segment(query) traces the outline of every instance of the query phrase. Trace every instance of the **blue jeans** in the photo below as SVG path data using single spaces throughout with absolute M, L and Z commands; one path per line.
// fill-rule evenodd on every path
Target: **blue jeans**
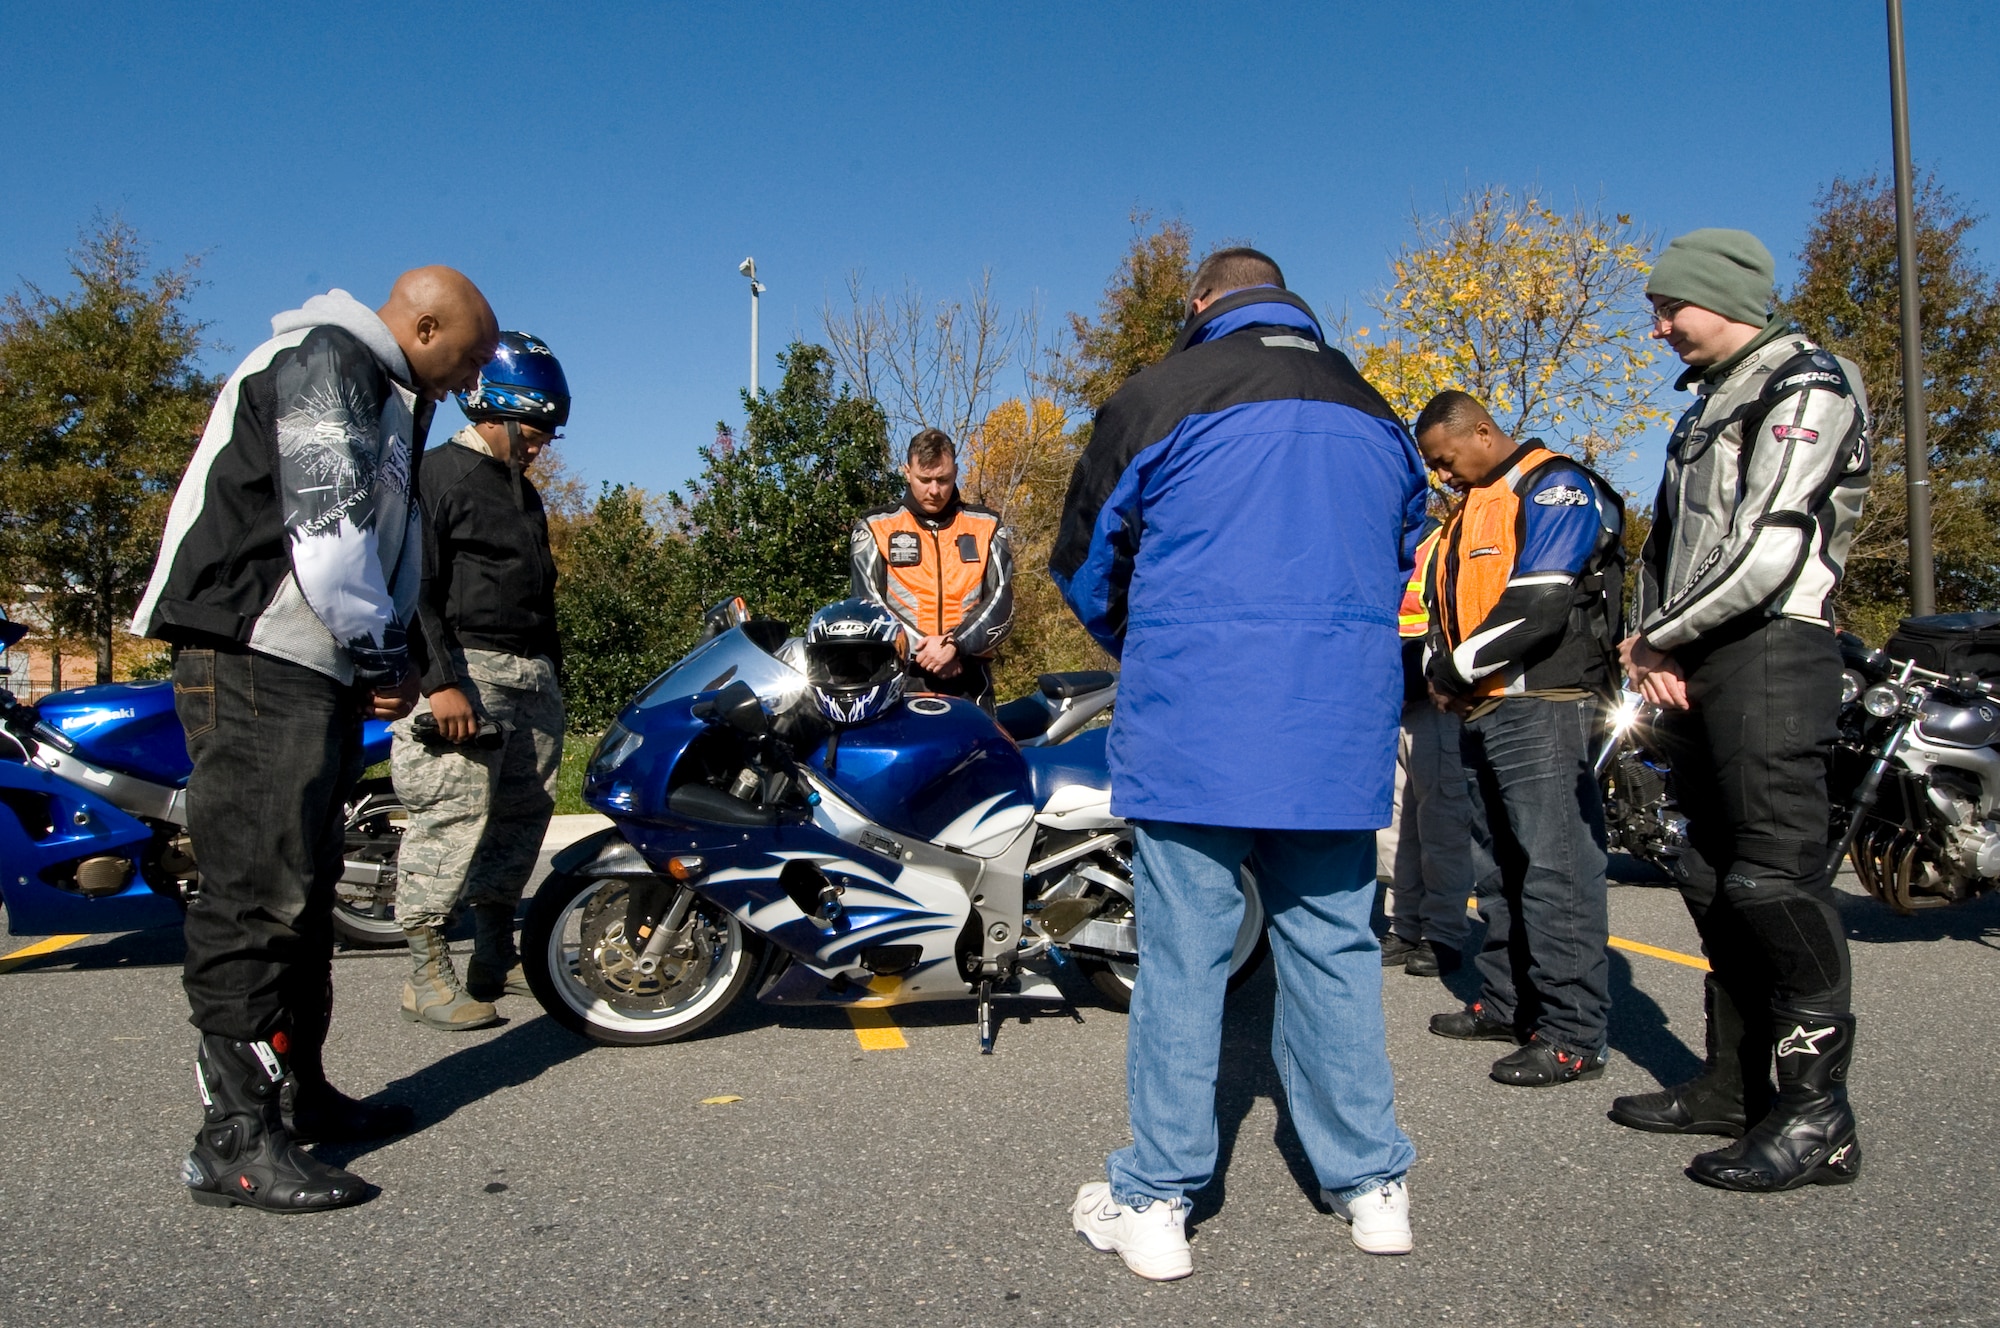
M 1369 832 L 1269 831 L 1141 821 L 1135 828 L 1135 889 L 1140 963 L 1128 1030 L 1128 1106 L 1134 1143 L 1110 1156 L 1107 1168 L 1113 1198 L 1126 1205 L 1178 1199 L 1211 1180 L 1219 1150 L 1215 1103 L 1229 962 L 1245 905 L 1237 872 L 1247 863 L 1260 891 L 1279 982 L 1271 1047 L 1297 1132 L 1322 1186 L 1345 1201 L 1405 1174 L 1415 1152 L 1394 1119 L 1393 1080 L 1386 1051 L 1379 946 L 1369 926 L 1374 896 L 1373 837 Z
M 1607 865 L 1601 796 L 1590 762 L 1597 710 L 1594 700 L 1557 701 L 1528 697 L 1503 700 L 1494 710 L 1464 724 L 1463 751 L 1472 780 L 1475 819 L 1486 831 L 1474 841 L 1499 871 L 1479 870 L 1478 911 L 1488 930 L 1477 960 L 1485 1015 L 1536 1032 L 1546 1041 L 1571 1052 L 1594 1055 L 1605 1047 L 1609 999 Z

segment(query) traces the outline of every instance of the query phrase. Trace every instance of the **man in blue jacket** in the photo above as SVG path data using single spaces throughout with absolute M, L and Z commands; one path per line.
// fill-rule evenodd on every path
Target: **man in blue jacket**
M 1278 265 L 1253 249 L 1225 249 L 1204 260 L 1191 284 L 1189 324 L 1166 359 L 1134 376 L 1103 407 L 1071 480 L 1050 573 L 1085 627 L 1122 665 L 1119 705 L 1109 741 L 1114 811 L 1133 821 L 1140 965 L 1128 1032 L 1128 1105 L 1134 1142 L 1108 1159 L 1108 1180 L 1084 1184 L 1072 1209 L 1073 1227 L 1096 1249 L 1118 1252 L 1135 1274 L 1164 1281 L 1192 1271 L 1184 1230 L 1188 1195 L 1209 1182 L 1218 1154 L 1214 1107 L 1227 970 L 1245 905 L 1239 874 L 1254 878 L 1267 914 L 1279 985 L 1272 1046 L 1295 1124 L 1327 1198 L 1368 1253 L 1410 1251 L 1406 1175 L 1414 1150 L 1395 1122 L 1382 1012 L 1379 949 L 1371 930 L 1374 830 L 1388 823 L 1402 686 L 1396 592 L 1407 578 L 1424 513 L 1423 465 L 1392 409 L 1326 341 L 1307 304 L 1286 291 Z

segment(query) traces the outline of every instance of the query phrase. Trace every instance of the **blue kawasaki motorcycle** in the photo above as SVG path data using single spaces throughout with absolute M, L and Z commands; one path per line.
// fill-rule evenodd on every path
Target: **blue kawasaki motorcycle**
M 1052 970 L 1073 961 L 1111 1005 L 1126 1007 L 1137 968 L 1129 826 L 1111 813 L 1104 728 L 1086 726 L 1109 705 L 1117 684 L 1110 673 L 1045 675 L 1035 696 L 1001 707 L 1001 723 L 965 700 L 915 693 L 872 723 L 835 732 L 798 718 L 809 706 L 796 640 L 777 622 L 750 618 L 737 611 L 711 623 L 712 637 L 644 689 L 603 737 L 585 773 L 584 800 L 616 824 L 558 854 L 525 919 L 521 945 L 527 977 L 543 1007 L 565 1027 L 604 1044 L 658 1044 L 705 1027 L 747 991 L 771 1005 L 889 1006 L 926 1000 L 977 999 L 981 1050 L 991 1052 L 995 998 L 1061 999 Z M 1234 981 L 1248 976 L 1264 954 L 1263 915 L 1253 881 L 1245 880 L 1249 904 L 1230 964 Z
M 196 853 L 187 830 L 186 785 L 191 765 L 168 681 L 105 684 L 52 693 L 30 706 L 0 685 L 0 800 L 11 814 L 0 813 L 0 891 L 10 934 L 104 933 L 178 924 L 184 905 L 200 887 Z M 348 943 L 367 947 L 402 943 L 393 915 L 396 852 L 405 815 L 387 778 L 363 781 L 346 806 L 346 873 L 337 890 L 335 927 Z M 364 727 L 364 760 L 370 764 L 388 759 L 388 724 L 370 720 Z M 0 648 L 11 647 L 27 633 L 24 625 L 0 620 Z

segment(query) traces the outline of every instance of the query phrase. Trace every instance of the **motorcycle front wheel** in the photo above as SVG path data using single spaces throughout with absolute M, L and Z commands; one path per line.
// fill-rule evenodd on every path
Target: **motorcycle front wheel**
M 1246 905 L 1230 961 L 1228 990 L 1233 992 L 1249 980 L 1261 966 L 1269 952 L 1265 914 L 1254 878 L 1245 869 L 1242 879 Z M 1129 1010 L 1138 971 L 1137 961 L 1107 960 L 1077 954 L 1075 962 L 1110 1008 L 1122 1011 Z M 1131 919 L 1131 904 L 1125 901 L 1119 911 L 1102 915 L 1109 921 L 1122 922 Z
M 408 816 L 388 777 L 360 782 L 344 810 L 345 841 L 344 846 L 345 872 L 335 888 L 333 924 L 337 936 L 352 948 L 388 948 L 404 944 L 404 935 L 394 916 L 399 846 Z
M 551 1017 L 570 1031 L 607 1046 L 655 1045 L 688 1037 L 716 1019 L 744 992 L 758 966 L 762 943 L 742 929 L 732 914 L 700 898 L 689 911 L 683 937 L 651 976 L 637 970 L 638 948 L 623 934 L 632 880 L 555 874 L 549 876 L 535 892 L 523 926 L 520 946 L 525 973 L 536 998 Z

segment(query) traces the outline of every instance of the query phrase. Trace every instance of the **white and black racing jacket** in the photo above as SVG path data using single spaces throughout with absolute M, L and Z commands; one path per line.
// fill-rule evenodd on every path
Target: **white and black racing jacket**
M 1674 429 L 1643 560 L 1639 588 L 1639 630 L 1653 648 L 1670 652 L 1747 613 L 1833 625 L 1833 601 L 1869 482 L 1870 462 L 1865 391 L 1858 368 L 1800 335 L 1773 327 L 1725 364 L 1682 376 L 1700 394 Z
M 380 684 L 397 680 L 408 667 L 407 630 L 415 613 L 422 571 L 421 518 L 411 485 L 432 408 L 411 389 L 407 359 L 381 318 L 343 290 L 333 290 L 272 319 L 273 337 L 252 352 L 226 382 L 174 498 L 153 576 L 132 622 L 132 632 L 184 645 L 240 646 L 303 665 L 344 683 Z

